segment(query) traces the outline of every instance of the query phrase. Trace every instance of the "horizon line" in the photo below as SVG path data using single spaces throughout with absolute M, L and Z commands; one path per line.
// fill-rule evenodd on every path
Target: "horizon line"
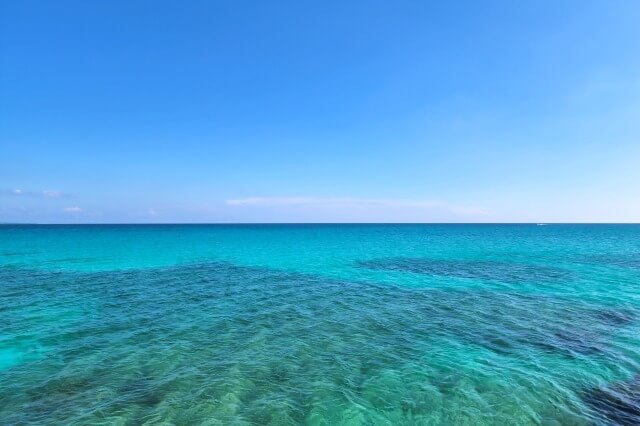
M 27 226 L 88 226 L 111 225 L 218 225 L 640 225 L 640 222 L 90 222 L 82 223 L 38 222 L 0 222 L 0 226 L 14 225 Z

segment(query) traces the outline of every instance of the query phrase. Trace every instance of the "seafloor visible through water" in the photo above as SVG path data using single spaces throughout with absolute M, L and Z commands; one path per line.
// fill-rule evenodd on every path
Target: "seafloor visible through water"
M 640 424 L 640 225 L 314 225 L 12 226 L 0 226 L 0 424 L 322 424 L 377 425 L 428 424 L 459 425 L 506 424 L 577 425 Z

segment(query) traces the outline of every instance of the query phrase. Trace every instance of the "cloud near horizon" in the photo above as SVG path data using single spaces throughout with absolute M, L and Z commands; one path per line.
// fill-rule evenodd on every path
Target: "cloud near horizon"
M 472 215 L 485 216 L 491 214 L 487 211 L 479 208 L 459 206 L 432 200 L 391 199 L 363 198 L 355 198 L 345 197 L 341 198 L 321 197 L 246 197 L 248 198 L 230 199 L 225 202 L 229 206 L 256 207 L 304 207 L 333 208 L 337 209 L 344 208 L 357 209 L 361 208 L 372 209 L 408 209 L 428 211 L 445 211 L 457 215 Z
M 43 192 L 42 190 L 42 195 L 46 197 L 53 198 L 58 198 L 63 196 L 66 195 L 59 191 L 45 190 Z
M 40 190 L 42 191 L 25 190 L 18 188 L 14 189 L 4 191 L 4 192 L 14 196 L 20 196 L 46 198 L 59 198 L 68 196 L 69 195 L 61 191 L 53 190 Z

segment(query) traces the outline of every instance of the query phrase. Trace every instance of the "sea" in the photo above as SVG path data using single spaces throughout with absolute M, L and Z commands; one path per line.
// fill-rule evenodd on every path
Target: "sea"
M 640 424 L 640 225 L 524 224 L 276 224 L 272 225 L 0 225 L 0 424 L 71 425 L 156 425 L 627 425 Z

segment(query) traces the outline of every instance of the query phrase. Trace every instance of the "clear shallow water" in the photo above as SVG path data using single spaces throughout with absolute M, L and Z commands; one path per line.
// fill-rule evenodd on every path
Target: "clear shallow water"
M 172 226 L 0 226 L 0 423 L 130 424 L 171 422 L 177 424 L 634 424 L 640 423 L 640 226 L 624 225 L 358 225 Z

